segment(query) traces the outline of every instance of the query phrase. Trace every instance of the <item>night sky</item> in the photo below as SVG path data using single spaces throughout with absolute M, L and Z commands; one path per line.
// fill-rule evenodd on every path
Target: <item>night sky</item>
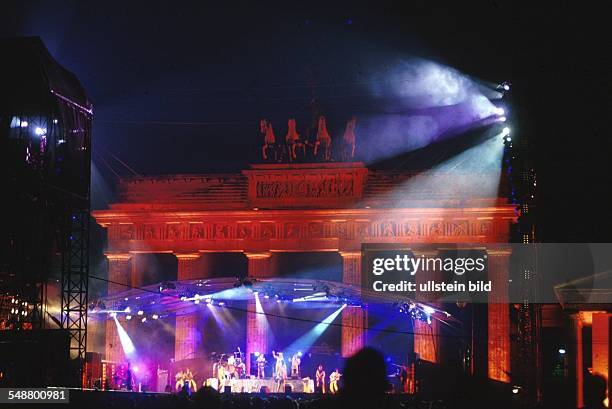
M 612 173 L 612 137 L 609 126 L 612 65 L 603 58 L 608 51 L 605 15 L 597 10 L 577 9 L 557 3 L 528 2 L 520 6 L 508 1 L 445 2 L 420 1 L 389 3 L 286 2 L 278 4 L 261 2 L 43 1 L 4 1 L 0 18 L 0 36 L 40 36 L 58 61 L 78 76 L 94 106 L 94 206 L 103 207 L 113 198 L 105 187 L 113 187 L 115 172 L 126 176 L 130 172 L 113 158 L 113 154 L 141 174 L 177 173 L 237 170 L 257 158 L 261 144 L 259 118 L 271 118 L 278 138 L 284 136 L 287 117 L 293 116 L 304 126 L 310 121 L 313 94 L 330 123 L 330 131 L 340 136 L 346 120 L 353 114 L 362 117 L 390 111 L 395 101 L 382 95 L 373 96 L 370 84 L 394 69 L 398 62 L 416 57 L 437 62 L 483 81 L 512 83 L 510 126 L 518 137 L 528 138 L 538 175 L 538 195 L 540 239 L 548 241 L 610 241 Z M 10 63 L 10 56 L 2 56 L 2 64 Z

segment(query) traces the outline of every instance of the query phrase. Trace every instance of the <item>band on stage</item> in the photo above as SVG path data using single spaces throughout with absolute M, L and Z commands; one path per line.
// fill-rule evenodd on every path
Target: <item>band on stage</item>
M 313 379 L 302 374 L 302 352 L 296 352 L 286 360 L 284 352 L 272 350 L 269 363 L 264 353 L 253 353 L 253 372 L 247 369 L 244 353 L 238 347 L 234 352 L 221 354 L 213 364 L 210 376 L 206 376 L 202 386 L 210 386 L 221 391 L 228 387 L 246 392 L 244 385 L 249 385 L 249 392 L 259 391 L 259 388 L 267 388 L 269 392 L 286 392 L 286 388 L 293 388 L 297 387 L 297 391 L 306 393 L 337 394 L 340 389 L 339 385 L 342 375 L 336 366 L 332 372 L 328 374 L 321 362 L 317 365 Z M 411 362 L 400 365 L 393 363 L 389 364 L 396 368 L 393 374 L 389 375 L 394 390 L 399 393 L 416 393 L 418 388 L 415 363 L 419 362 L 417 358 Z M 124 364 L 117 366 L 112 378 L 113 388 L 128 390 L 140 390 L 143 374 L 139 374 L 138 380 L 134 375 L 139 370 L 128 361 Z M 174 391 L 191 393 L 197 391 L 198 387 L 194 374 L 189 367 L 178 369 L 174 377 L 174 389 L 170 383 L 166 387 L 166 392 Z M 108 377 L 104 388 L 111 389 Z
M 302 352 L 296 352 L 287 360 L 283 352 L 273 350 L 271 356 L 273 361 L 271 366 L 268 370 L 268 361 L 264 353 L 255 353 L 254 365 L 256 369 L 256 375 L 252 374 L 247 370 L 245 357 L 243 352 L 238 348 L 232 353 L 224 353 L 213 363 L 211 377 L 205 381 L 203 385 L 209 385 L 221 390 L 226 386 L 231 386 L 235 380 L 244 379 L 262 380 L 269 379 L 274 380 L 274 389 L 270 392 L 285 392 L 285 386 L 288 379 L 304 381 L 303 392 L 336 393 L 340 390 L 338 385 L 341 375 L 337 368 L 329 375 L 329 388 L 326 387 L 326 377 L 323 365 L 319 365 L 315 375 L 316 380 L 314 388 L 307 386 L 313 381 L 308 377 L 302 378 L 301 368 L 302 360 Z M 197 388 L 193 372 L 188 368 L 178 370 L 175 376 L 175 391 L 195 392 Z

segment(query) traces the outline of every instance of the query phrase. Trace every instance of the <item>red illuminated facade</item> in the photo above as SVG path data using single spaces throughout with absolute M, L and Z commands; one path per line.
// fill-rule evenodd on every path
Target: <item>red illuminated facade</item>
M 508 243 L 511 225 L 515 220 L 515 208 L 504 199 L 445 197 L 429 190 L 420 194 L 402 194 L 416 175 L 406 172 L 370 170 L 361 163 L 328 163 L 324 164 L 286 164 L 252 165 L 250 169 L 234 174 L 181 175 L 130 178 L 120 181 L 119 201 L 108 209 L 93 212 L 96 221 L 106 229 L 108 237 L 107 257 L 110 280 L 128 285 L 142 285 L 135 255 L 143 253 L 172 253 L 178 260 L 178 280 L 207 277 L 206 257 L 212 253 L 237 252 L 244 254 L 248 262 L 248 275 L 252 277 L 271 277 L 275 275 L 273 257 L 279 252 L 338 252 L 342 258 L 342 280 L 348 284 L 360 285 L 362 243 L 394 243 L 411 246 L 416 250 L 434 254 L 447 243 Z M 510 311 L 504 290 L 491 295 L 488 313 L 488 376 L 507 383 L 510 370 Z M 341 354 L 347 357 L 365 345 L 366 309 L 348 308 L 342 312 Z M 198 340 L 195 336 L 196 315 L 176 315 L 175 356 L 176 361 L 197 355 Z M 415 331 L 414 350 L 425 360 L 437 363 L 437 324 Z M 268 334 L 256 314 L 247 314 L 247 353 L 268 350 Z M 490 251 L 489 276 L 495 282 L 507 281 L 509 251 L 503 247 Z M 105 360 L 118 362 L 123 358 L 115 326 L 110 320 L 106 327 Z M 453 183 L 453 178 L 442 174 L 438 177 L 440 186 Z M 122 290 L 121 286 L 109 284 L 109 294 Z

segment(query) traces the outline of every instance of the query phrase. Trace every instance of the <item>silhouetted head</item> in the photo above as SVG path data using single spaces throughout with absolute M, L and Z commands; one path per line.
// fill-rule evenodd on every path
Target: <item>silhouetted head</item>
M 367 347 L 362 349 L 348 359 L 344 368 L 343 376 L 344 380 L 344 392 L 348 395 L 361 395 L 365 394 L 369 396 L 382 395 L 389 389 L 389 384 L 387 380 L 387 374 L 384 356 L 379 352 L 372 348 Z
M 595 374 L 589 374 L 585 377 L 584 392 L 584 403 L 586 408 L 603 408 L 604 404 L 603 402 L 606 397 L 606 388 L 607 384 L 606 380 L 603 376 Z

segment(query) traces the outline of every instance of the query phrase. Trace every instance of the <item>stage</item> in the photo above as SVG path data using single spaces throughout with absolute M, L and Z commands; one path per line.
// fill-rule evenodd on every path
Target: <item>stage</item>
M 249 379 L 234 379 L 225 381 L 220 387 L 218 378 L 210 378 L 206 380 L 206 384 L 221 392 L 226 392 L 225 387 L 230 387 L 231 393 L 258 393 L 262 392 L 262 388 L 265 388 L 266 393 L 282 393 L 286 392 L 297 393 L 314 393 L 314 380 L 309 378 L 297 379 L 288 379 L 284 382 L 285 386 L 281 391 L 277 391 L 277 383 L 273 378 L 265 379 L 258 379 L 253 377 Z M 289 392 L 284 388 L 290 387 Z

